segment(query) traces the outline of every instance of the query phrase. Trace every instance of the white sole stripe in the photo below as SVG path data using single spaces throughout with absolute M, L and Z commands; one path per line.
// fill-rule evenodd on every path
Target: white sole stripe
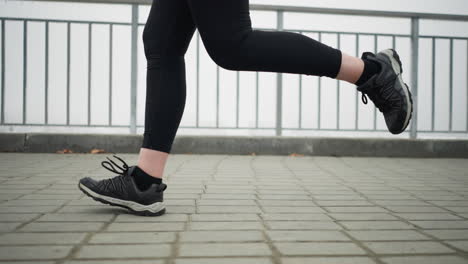
M 407 101 L 408 109 L 404 123 L 403 128 L 407 127 L 408 123 L 409 123 L 409 119 L 411 115 L 413 106 L 412 105 L 409 95 L 408 87 L 405 84 L 400 73 L 401 73 L 401 68 L 399 63 L 395 58 L 392 50 L 388 49 L 381 52 L 386 55 L 389 59 L 391 61 L 393 70 L 398 73 L 398 79 L 403 90 L 404 90 L 406 101 Z
M 148 205 L 144 205 L 136 203 L 137 202 L 123 200 L 111 197 L 98 194 L 90 189 L 81 183 L 78 185 L 90 195 L 95 198 L 98 198 L 109 202 L 115 204 L 117 204 L 131 208 L 132 210 L 140 212 L 145 211 L 149 211 L 153 213 L 156 213 L 166 208 L 163 202 L 159 202 Z

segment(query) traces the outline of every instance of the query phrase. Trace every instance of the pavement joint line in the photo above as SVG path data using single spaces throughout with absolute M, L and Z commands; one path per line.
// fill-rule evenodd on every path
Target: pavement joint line
M 18 231 L 19 230 L 28 224 L 32 223 L 39 219 L 41 217 L 48 213 L 45 212 L 43 213 L 38 213 L 39 215 L 30 220 L 23 223 L 16 227 L 14 231 Z M 39 190 L 43 190 L 46 189 L 54 184 L 55 183 L 51 183 L 49 184 Z M 20 197 L 23 197 L 29 193 L 25 193 L 25 194 L 13 200 L 18 200 L 22 198 Z M 63 208 L 67 202 L 63 204 L 62 205 L 57 208 Z M 57 211 L 59 209 L 57 209 L 53 211 Z M 72 200 L 68 201 L 71 202 Z
M 107 229 L 109 225 L 115 222 L 115 219 L 119 216 L 115 213 L 112 218 L 107 222 L 104 223 L 99 230 L 95 231 L 92 231 L 88 232 L 84 239 L 83 238 L 82 242 L 73 247 L 72 249 L 66 257 L 56 264 L 63 264 L 65 261 L 72 260 L 76 257 L 77 253 L 81 250 L 84 245 L 88 245 L 91 239 L 96 233 L 100 233 Z
M 346 232 L 345 233 L 346 229 L 342 229 L 344 230 L 339 230 L 340 232 L 341 233 L 347 237 L 355 244 L 360 248 L 366 252 L 368 257 L 375 261 L 378 264 L 385 264 L 384 262 L 379 259 L 377 254 L 376 254 L 362 243 L 362 242 L 356 239 L 352 236 Z
M 271 260 L 273 264 L 282 264 L 281 258 L 281 254 L 267 234 L 265 230 L 269 230 L 262 215 L 262 213 L 257 213 L 258 216 L 263 227 L 261 231 L 264 241 L 265 242 L 272 253 L 270 257 L 270 261 Z M 254 166 L 253 165 L 254 161 L 258 159 L 257 156 L 253 156 L 249 161 L 249 166 L 250 168 L 253 172 L 253 176 L 256 181 L 258 181 L 257 172 Z M 254 198 L 254 203 L 258 206 L 261 211 L 261 212 L 265 212 L 263 208 L 262 204 L 259 203 L 260 198 L 258 193 L 257 186 L 255 186 L 256 188 L 254 195 L 255 199 Z
M 264 239 L 264 243 L 266 243 L 268 247 L 271 251 L 272 253 L 270 257 L 272 261 L 273 264 L 282 264 L 281 258 L 282 256 L 281 254 L 267 234 L 266 231 L 270 229 L 268 227 L 266 224 L 264 219 L 260 213 L 259 215 L 260 221 L 263 227 L 261 231 L 262 235 Z M 258 194 L 255 194 L 257 198 L 257 199 L 255 199 L 256 204 L 262 209 L 262 205 L 258 202 Z
M 455 247 L 451 245 L 446 242 L 447 240 L 440 239 L 430 234 L 426 233 L 424 229 L 417 229 L 416 231 L 432 239 L 431 241 L 433 241 L 438 242 L 451 249 L 455 251 L 458 255 L 463 257 L 464 259 L 468 260 L 468 252 L 466 252 Z M 468 239 L 462 239 L 459 241 L 465 241 Z M 457 241 L 455 240 L 449 239 L 451 240 L 449 241 Z M 467 231 L 468 233 L 468 230 Z

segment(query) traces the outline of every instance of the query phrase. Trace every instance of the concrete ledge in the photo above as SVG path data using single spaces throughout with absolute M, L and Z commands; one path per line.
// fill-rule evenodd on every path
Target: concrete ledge
M 405 139 L 357 138 L 328 138 L 306 137 L 283 137 L 214 136 L 177 136 L 170 153 L 177 154 L 191 153 L 196 154 L 228 154 L 249 155 L 253 153 L 257 155 L 288 155 L 294 153 L 306 155 L 325 156 L 363 156 L 386 157 L 439 157 L 468 158 L 468 140 L 433 140 L 419 139 L 415 140 Z M 0 133 L 0 152 L 20 152 L 53 153 L 59 150 L 69 149 L 76 153 L 89 153 L 91 149 L 103 149 L 107 152 L 120 153 L 138 153 L 143 137 L 142 135 L 114 134 L 67 134 L 45 133 Z

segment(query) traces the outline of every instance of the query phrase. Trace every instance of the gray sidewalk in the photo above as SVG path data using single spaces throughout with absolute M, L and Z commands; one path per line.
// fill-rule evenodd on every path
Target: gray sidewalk
M 141 217 L 128 214 L 126 210 L 99 204 L 82 194 L 77 188 L 78 179 L 85 176 L 105 178 L 113 175 L 99 164 L 112 154 L 66 154 L 0 153 L 0 263 L 69 263 L 199 264 L 333 264 L 402 263 L 447 264 L 468 263 L 468 160 L 458 159 L 352 158 L 275 156 L 197 155 L 171 155 L 163 179 L 169 185 L 166 194 L 167 214 L 159 217 Z M 116 154 L 125 159 L 129 165 L 135 165 L 137 158 L 135 154 Z

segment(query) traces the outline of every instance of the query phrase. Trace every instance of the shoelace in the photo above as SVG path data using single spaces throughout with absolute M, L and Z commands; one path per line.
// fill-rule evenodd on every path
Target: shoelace
M 381 112 L 385 112 L 389 110 L 393 107 L 393 102 L 389 100 L 391 93 L 386 96 L 384 96 L 382 88 L 386 86 L 386 84 L 385 84 L 372 88 L 376 92 L 368 93 L 369 98 L 374 102 L 374 103 L 379 110 Z M 361 99 L 364 104 L 368 104 L 368 99 L 365 93 L 361 91 L 362 95 Z M 401 73 L 400 73 L 393 79 L 387 83 L 394 83 L 398 77 Z
M 118 165 L 108 157 L 106 157 L 110 162 L 106 161 L 102 161 L 101 164 L 103 167 L 112 172 L 119 174 L 119 176 L 113 178 L 107 179 L 102 181 L 103 187 L 107 189 L 107 190 L 111 190 L 109 187 L 112 186 L 113 188 L 112 190 L 117 190 L 118 192 L 122 192 L 125 185 L 124 179 L 125 181 L 128 176 L 128 171 L 129 167 L 128 165 L 124 160 L 119 157 L 115 155 L 112 156 L 116 158 L 119 160 L 123 163 L 123 168 Z M 120 184 L 116 184 L 116 180 L 120 182 Z M 122 171 L 118 171 L 115 167 L 116 167 Z M 107 164 L 111 166 L 109 168 Z
M 110 163 L 107 161 L 102 161 L 101 164 L 103 167 L 112 172 L 116 173 L 120 175 L 126 175 L 128 171 L 129 167 L 127 163 L 122 159 L 119 157 L 115 155 L 112 156 L 120 160 L 123 164 L 123 168 L 118 165 L 108 157 L 105 157 L 112 163 Z M 116 169 L 114 166 L 114 165 L 121 170 L 121 171 L 116 170 Z M 112 167 L 110 168 L 104 165 L 107 164 L 108 164 Z

